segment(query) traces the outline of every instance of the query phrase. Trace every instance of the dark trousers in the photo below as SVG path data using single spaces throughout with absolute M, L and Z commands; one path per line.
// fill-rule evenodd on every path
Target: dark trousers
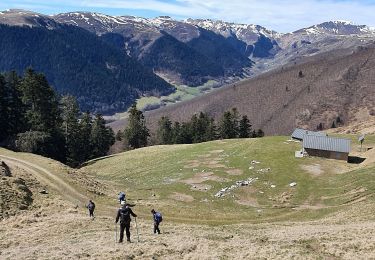
M 89 210 L 89 215 L 90 217 L 94 217 L 94 210 Z
M 130 223 L 120 223 L 120 238 L 119 242 L 122 242 L 123 240 L 124 234 L 124 230 L 126 230 L 126 233 L 127 241 L 130 241 Z
M 156 233 L 160 234 L 159 225 L 161 223 L 154 221 L 154 233 L 158 232 Z

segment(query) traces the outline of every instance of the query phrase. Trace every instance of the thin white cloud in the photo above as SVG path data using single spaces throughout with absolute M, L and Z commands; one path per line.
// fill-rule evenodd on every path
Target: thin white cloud
M 133 10 L 138 10 L 151 11 L 165 15 L 181 18 L 210 18 L 236 22 L 259 24 L 274 30 L 285 32 L 294 30 L 322 22 L 332 20 L 350 20 L 358 24 L 366 24 L 371 26 L 375 25 L 373 15 L 375 12 L 375 5 L 360 1 L 308 0 L 299 1 L 291 0 L 206 0 L 177 0 L 173 1 L 157 0 L 87 0 L 83 1 L 73 0 L 58 1 L 36 0 L 21 0 L 17 2 L 22 2 L 28 4 L 48 6 L 52 8 L 71 6 L 81 10 L 96 8 L 124 9 L 124 14 L 128 14 Z

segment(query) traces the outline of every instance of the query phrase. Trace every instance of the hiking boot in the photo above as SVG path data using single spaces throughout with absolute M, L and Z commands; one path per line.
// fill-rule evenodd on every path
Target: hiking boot
M 129 239 L 126 240 L 128 241 L 126 242 L 131 243 L 131 240 Z
M 122 243 L 124 241 L 120 240 L 119 239 L 118 243 Z

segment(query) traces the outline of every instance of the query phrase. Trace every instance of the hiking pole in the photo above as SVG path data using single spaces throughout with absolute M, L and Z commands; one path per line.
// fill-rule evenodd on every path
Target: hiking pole
M 137 233 L 138 243 L 140 242 L 139 238 L 139 234 L 137 222 L 137 218 L 135 218 L 135 221 Z
M 117 223 L 114 223 L 115 227 L 115 244 L 117 241 Z

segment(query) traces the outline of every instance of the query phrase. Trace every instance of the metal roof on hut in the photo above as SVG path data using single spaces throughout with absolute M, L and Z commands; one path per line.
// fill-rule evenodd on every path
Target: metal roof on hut
M 304 135 L 315 136 L 326 136 L 328 135 L 324 132 L 318 132 L 306 130 L 304 129 L 296 128 L 292 134 L 291 136 L 293 139 L 302 140 Z

